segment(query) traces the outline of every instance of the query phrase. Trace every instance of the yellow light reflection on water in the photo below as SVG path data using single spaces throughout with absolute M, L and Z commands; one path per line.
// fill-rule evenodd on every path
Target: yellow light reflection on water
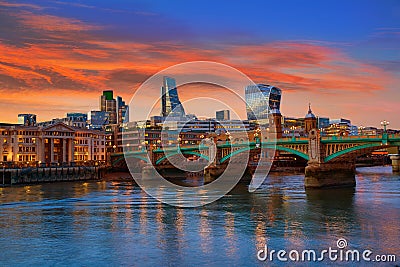
M 140 203 L 141 201 L 140 207 L 139 222 L 140 228 L 139 230 L 140 234 L 144 235 L 147 234 L 147 194 L 143 191 L 141 191 L 140 194 Z
M 208 215 L 208 214 L 207 210 L 203 209 L 202 209 L 200 213 L 199 236 L 200 235 L 201 242 L 200 244 L 201 248 L 204 253 L 208 253 L 211 252 L 211 246 L 212 242 L 211 237 L 211 228 L 209 224 Z
M 225 227 L 224 225 L 226 236 L 226 240 L 228 245 L 226 249 L 226 251 L 227 255 L 231 256 L 236 255 L 237 251 L 237 248 L 235 232 L 235 220 L 234 213 L 227 211 L 226 210 L 225 217 Z

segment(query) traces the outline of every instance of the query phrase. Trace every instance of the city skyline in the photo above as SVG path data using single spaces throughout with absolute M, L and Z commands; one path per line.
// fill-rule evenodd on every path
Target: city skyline
M 400 93 L 397 87 L 399 80 L 399 64 L 398 47 L 400 25 L 398 12 L 400 5 L 389 1 L 382 3 L 347 2 L 327 3 L 306 3 L 298 9 L 282 11 L 283 6 L 277 3 L 247 5 L 212 3 L 215 13 L 205 11 L 204 7 L 194 4 L 184 6 L 177 2 L 152 4 L 143 2 L 128 3 L 122 1 L 94 3 L 26 1 L 10 2 L 0 1 L 0 10 L 2 14 L 1 33 L 0 89 L 3 93 L 1 122 L 16 122 L 18 113 L 36 113 L 40 121 L 62 116 L 68 112 L 87 112 L 97 108 L 99 92 L 110 89 L 117 91 L 129 103 L 135 89 L 150 76 L 169 66 L 187 61 L 204 60 L 220 62 L 239 69 L 257 83 L 267 83 L 281 88 L 285 95 L 282 100 L 282 115 L 303 117 L 307 105 L 311 101 L 315 115 L 336 118 L 350 118 L 355 125 L 380 127 L 380 120 L 389 120 L 391 128 L 400 128 L 396 115 L 400 110 L 398 103 Z M 180 96 L 182 103 L 200 90 L 197 85 L 191 85 Z M 201 105 L 185 107 L 187 113 L 199 113 Z M 197 13 L 203 10 L 209 19 L 200 23 Z M 220 24 L 218 14 L 223 10 L 229 14 Z M 226 108 L 217 106 L 205 114 L 213 118 L 215 110 Z M 297 21 L 292 12 L 302 12 L 302 19 Z M 261 12 L 265 8 L 271 11 L 264 17 Z M 234 19 L 241 15 L 240 23 Z
M 90 125 L 92 124 L 90 116 L 96 116 L 96 121 L 98 120 L 102 127 L 107 124 L 109 124 L 108 120 L 103 120 L 106 118 L 103 116 L 110 117 L 105 113 L 110 113 L 110 112 L 95 110 L 96 109 L 85 112 L 78 112 L 74 113 L 68 112 L 64 114 L 63 118 L 53 117 L 46 121 L 38 119 L 38 125 L 44 126 L 61 122 L 66 119 L 70 119 L 69 117 L 75 114 L 79 116 L 84 115 L 87 117 L 87 121 L 84 122 L 91 129 Z M 277 89 L 279 93 L 279 100 L 275 99 L 273 102 L 269 102 L 270 95 L 265 98 L 267 104 L 271 108 L 276 108 L 280 111 L 281 94 L 280 89 L 269 85 L 259 84 L 255 85 L 245 86 L 244 91 L 247 99 L 247 91 L 251 88 L 255 86 L 257 87 L 260 86 L 259 93 L 264 92 L 260 89 L 268 89 L 272 88 L 276 91 Z M 123 108 L 126 108 L 126 111 L 129 111 L 129 107 L 127 104 L 125 107 L 125 103 L 120 96 L 117 96 L 115 100 L 113 97 L 113 90 L 104 90 L 100 96 L 100 105 L 97 107 L 101 109 L 106 109 L 106 104 L 104 101 L 108 94 L 109 101 L 115 102 L 117 98 L 119 102 L 123 103 Z M 36 114 L 17 114 L 18 121 L 15 123 L 9 123 L 15 125 L 19 124 L 24 125 L 36 125 Z M 230 119 L 230 111 L 229 107 L 222 103 L 216 103 L 218 108 L 218 104 L 221 104 L 221 107 L 228 107 L 228 109 L 218 111 L 217 108 L 210 113 L 214 112 L 214 116 L 198 116 L 194 113 L 189 113 L 188 115 L 200 120 L 218 119 L 218 112 L 228 112 L 227 115 Z M 177 99 L 173 101 L 178 101 L 181 110 L 184 112 L 184 108 L 182 103 L 180 103 L 178 95 L 178 88 L 175 83 L 175 79 L 172 77 L 163 77 L 163 86 L 161 86 L 161 99 L 165 96 L 164 89 L 165 84 L 167 79 L 173 81 L 173 85 L 174 94 Z M 236 104 L 244 104 L 245 109 L 243 114 L 241 114 L 243 118 L 239 117 L 235 113 L 233 120 L 251 121 L 253 119 L 249 119 L 249 114 L 247 109 L 247 105 L 241 102 L 243 99 L 236 98 Z M 343 119 L 343 115 L 341 118 L 327 118 L 323 116 L 317 115 L 316 118 L 327 119 L 328 121 L 328 125 L 321 128 L 326 127 L 330 125 L 337 124 L 342 120 L 348 121 L 350 124 L 350 120 Z M 164 110 L 162 103 L 158 103 L 157 107 L 153 109 L 150 115 L 158 117 L 157 110 Z M 121 109 L 118 116 L 128 117 L 128 121 L 118 119 L 118 124 L 129 122 L 129 112 L 125 113 L 121 113 Z M 375 127 L 372 125 L 360 125 L 358 126 L 353 124 L 353 126 L 356 126 L 361 129 L 361 128 L 372 127 L 378 129 L 383 128 L 382 122 L 380 122 L 380 127 Z M 305 119 L 301 114 L 297 116 L 289 116 L 283 115 L 283 118 L 290 119 Z M 389 130 L 390 129 L 397 130 L 391 126 L 390 121 L 384 120 L 387 124 Z M 31 120 L 28 116 L 34 117 L 34 122 L 26 123 L 26 120 Z M 308 113 L 305 117 L 310 113 L 311 103 L 308 103 Z M 112 111 L 112 106 L 116 107 L 117 103 L 111 103 L 111 109 Z M 204 103 L 208 105 L 216 104 L 214 103 Z M 94 129 L 98 129 L 96 127 L 101 127 L 95 123 L 96 126 Z M 147 120 L 150 121 L 151 117 L 148 117 Z M 200 102 L 205 101 L 202 98 Z M 249 106 L 253 106 L 253 104 L 248 104 Z M 268 117 L 262 119 L 269 119 L 269 115 Z M 182 85 L 185 86 L 191 86 L 190 84 L 188 85 Z M 268 110 L 268 114 L 270 114 L 269 108 Z M 179 119 L 183 119 L 182 115 Z M 141 121 L 145 120 L 143 117 Z M 208 107 L 209 112 L 211 110 Z M 263 110 L 267 112 L 267 109 Z M 100 112 L 102 114 L 96 114 Z M 283 120 L 281 124 L 284 124 Z M 248 99 L 244 102 L 249 101 Z M 278 101 L 276 103 L 274 101 Z M 4 123 L 7 124 L 8 122 Z M 109 123 L 114 124 L 116 123 Z

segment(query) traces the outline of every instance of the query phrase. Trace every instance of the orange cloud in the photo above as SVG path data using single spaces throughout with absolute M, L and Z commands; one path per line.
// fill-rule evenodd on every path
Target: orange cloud
M 352 59 L 339 51 L 332 48 L 319 45 L 299 43 L 277 42 L 262 45 L 242 47 L 232 47 L 233 55 L 239 55 L 234 60 L 240 63 L 246 62 L 246 69 L 250 76 L 269 81 L 277 85 L 281 85 L 282 89 L 323 91 L 332 90 L 361 91 L 365 92 L 375 90 L 384 90 L 393 79 L 391 76 L 375 66 L 366 64 Z

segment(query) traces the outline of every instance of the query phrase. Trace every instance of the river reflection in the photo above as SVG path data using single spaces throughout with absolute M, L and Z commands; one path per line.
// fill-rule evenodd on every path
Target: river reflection
M 208 205 L 196 208 L 177 208 L 158 202 L 132 183 L 101 182 L 45 184 L 0 189 L 0 243 L 1 249 L 0 260 L 4 266 L 13 265 L 93 265 L 166 266 L 170 265 L 189 266 L 197 265 L 232 266 L 266 265 L 257 261 L 256 252 L 267 244 L 270 249 L 321 249 L 335 246 L 337 238 L 345 238 L 351 248 L 370 249 L 376 253 L 396 254 L 399 250 L 400 226 L 400 176 L 393 175 L 388 167 L 359 168 L 356 189 L 316 190 L 304 191 L 302 175 L 271 174 L 261 188 L 254 193 L 249 193 L 244 185 L 237 186 L 225 197 Z M 158 194 L 179 199 L 179 195 L 169 196 L 160 188 Z

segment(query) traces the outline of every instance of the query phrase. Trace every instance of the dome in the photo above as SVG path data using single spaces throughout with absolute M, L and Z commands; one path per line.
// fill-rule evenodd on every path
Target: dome
M 309 118 L 316 119 L 316 116 L 312 113 L 311 106 L 309 103 L 309 108 L 308 112 L 305 117 L 306 119 Z

